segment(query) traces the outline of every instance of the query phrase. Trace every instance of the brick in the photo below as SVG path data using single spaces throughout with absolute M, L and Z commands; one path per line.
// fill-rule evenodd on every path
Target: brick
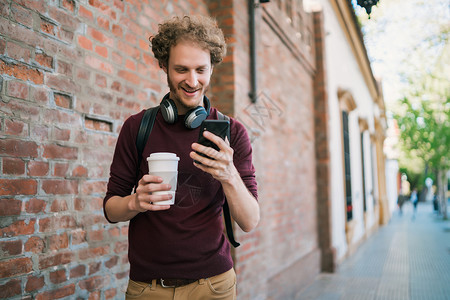
M 23 175 L 25 170 L 25 163 L 23 160 L 16 158 L 12 158 L 4 157 L 3 160 L 3 174 L 16 175 Z
M 95 28 L 89 27 L 87 32 L 89 33 L 87 34 L 95 40 L 110 47 L 113 47 L 114 45 L 114 40 Z
M 75 82 L 70 78 L 64 77 L 58 74 L 54 74 L 46 73 L 45 75 L 47 87 L 53 88 L 57 90 L 72 94 L 78 92 L 79 88 Z
M 36 180 L 28 179 L 0 179 L 0 194 L 1 196 L 10 195 L 33 195 L 37 193 L 37 184 Z
M 65 177 L 67 174 L 69 168 L 69 164 L 67 163 L 55 163 L 53 173 L 54 176 L 59 177 Z
M 99 27 L 108 31 L 110 30 L 110 23 L 108 19 L 104 17 L 100 16 L 97 19 L 97 24 Z
M 72 237 L 71 242 L 72 240 L 72 245 L 78 245 L 86 242 L 86 231 L 81 229 L 77 229 L 77 230 L 72 232 Z
M 63 125 L 68 126 L 72 126 L 72 128 L 76 128 L 79 127 L 80 123 L 80 116 L 74 112 L 64 111 L 60 109 L 47 109 L 42 112 L 44 123 L 47 123 L 52 125 L 53 127 L 55 123 L 65 124 Z
M 36 276 L 32 275 L 27 278 L 26 286 L 25 284 L 25 290 L 26 292 L 30 292 L 35 291 L 41 289 L 44 285 L 45 283 L 44 276 Z
M 72 32 L 77 30 L 80 24 L 80 23 L 71 13 L 54 6 L 49 6 L 49 16 L 59 24 L 61 24 L 63 28 L 67 30 Z
M 73 64 L 60 60 L 58 60 L 57 65 L 57 72 L 60 74 L 67 76 L 71 78 L 73 77 Z
M 38 70 L 31 68 L 30 67 L 18 64 L 7 64 L 1 60 L 0 61 L 0 73 L 6 74 L 21 80 L 27 81 L 27 80 L 31 81 L 36 84 L 42 84 L 43 82 L 43 73 Z
M 72 176 L 75 177 L 80 177 L 84 178 L 87 177 L 88 173 L 88 169 L 83 166 L 79 165 L 80 166 L 76 166 L 72 171 Z
M 54 130 L 54 139 L 60 141 L 69 141 L 70 139 L 71 134 L 71 130 L 69 129 L 55 127 Z
M 78 155 L 77 154 L 77 148 L 73 147 L 60 146 L 58 145 L 50 144 L 48 145 L 44 145 L 44 149 L 43 156 L 44 158 L 57 159 L 66 159 L 73 160 L 77 159 Z
M 9 81 L 7 82 L 6 95 L 7 95 L 11 97 L 18 98 L 26 100 L 28 99 L 29 91 L 28 86 L 26 83 L 18 81 Z
M 47 89 L 43 88 L 35 87 L 31 87 L 31 95 L 30 100 L 34 100 L 36 102 L 42 105 L 47 105 L 49 100 L 49 92 Z
M 22 136 L 28 136 L 28 124 L 23 122 L 23 121 L 15 119 L 6 119 L 5 122 L 5 133 L 9 135 Z
M 64 8 L 73 13 L 75 12 L 76 4 L 77 3 L 73 0 L 62 0 L 61 4 L 63 8 Z
M 81 281 L 78 284 L 80 288 L 91 292 L 97 290 L 102 289 L 109 282 L 108 277 L 99 276 L 95 276 Z
M 0 237 L 12 237 L 22 235 L 26 235 L 34 233 L 34 228 L 36 223 L 36 219 L 28 219 L 26 220 L 17 220 L 5 227 L 1 228 L 0 229 Z
M 0 253 L 1 253 L 3 257 L 9 256 L 13 256 L 22 254 L 22 242 L 21 240 L 1 241 L 0 239 Z
M 92 230 L 88 232 L 88 241 L 92 241 L 90 242 L 97 241 L 102 241 L 103 239 L 104 230 L 102 229 L 100 230 Z
M 31 131 L 30 136 L 34 137 L 33 138 L 42 142 L 48 140 L 49 134 L 49 128 L 46 126 L 42 126 L 38 124 L 33 124 L 31 128 Z
M 140 78 L 135 74 L 131 72 L 125 70 L 121 70 L 118 72 L 118 76 L 126 80 L 131 83 L 136 84 L 134 85 L 139 85 L 140 83 Z
M 27 167 L 27 175 L 30 176 L 35 177 L 44 176 L 48 175 L 49 168 L 49 164 L 48 162 L 32 160 L 28 162 Z
M 105 298 L 106 299 L 115 299 L 117 296 L 117 290 L 114 288 L 110 288 L 112 289 L 109 289 L 104 292 Z
M 37 151 L 38 145 L 34 142 L 26 141 L 10 139 L 0 139 L 0 152 L 5 155 L 16 157 L 33 157 L 31 158 L 37 157 L 38 153 Z
M 7 45 L 7 50 L 8 56 L 17 60 L 22 61 L 26 63 L 29 63 L 31 57 L 31 53 L 30 49 L 21 45 L 12 42 L 8 42 Z
M 39 220 L 39 232 L 53 232 L 59 229 L 68 229 L 75 228 L 77 224 L 73 216 L 65 215 L 61 216 L 56 216 L 45 218 Z
M 0 261 L 0 278 L 6 278 L 26 274 L 32 271 L 32 262 L 30 258 L 15 258 L 17 259 L 4 260 Z
M 14 1 L 21 5 L 29 9 L 31 9 L 41 13 L 44 14 L 46 9 L 46 3 L 39 0 L 17 0 L 19 1 Z
M 6 50 L 6 42 L 5 40 L 0 38 L 0 54 L 5 54 Z M 1 5 L 3 4 L 0 4 L 0 11 L 1 9 Z
M 75 267 L 70 270 L 70 278 L 76 278 L 80 277 L 85 276 L 86 272 L 86 266 L 84 265 L 80 265 L 76 267 Z
M 122 253 L 128 251 L 128 242 L 126 241 L 120 241 L 115 243 L 114 252 L 115 253 Z
M 66 269 L 61 269 L 53 272 L 50 272 L 49 278 L 52 283 L 57 284 L 67 281 Z
M 78 255 L 80 260 L 86 260 L 86 259 L 98 257 L 108 254 L 109 250 L 109 247 L 110 246 L 106 245 L 105 246 L 93 248 L 86 249 L 82 249 L 80 250 Z
M 58 29 L 56 25 L 48 20 L 41 17 L 40 24 L 40 28 L 41 32 L 51 35 L 56 37 Z
M 20 24 L 26 26 L 24 27 L 32 28 L 33 26 L 33 16 L 32 11 L 23 7 L 19 6 L 14 3 L 12 3 L 11 8 L 11 19 Z
M 55 104 L 59 107 L 70 109 L 73 108 L 73 100 L 71 96 L 69 95 L 58 93 L 55 92 L 54 94 L 54 98 Z
M 122 27 L 118 24 L 113 24 L 112 27 L 112 32 L 116 37 L 121 38 L 123 35 L 123 31 Z
M 33 236 L 29 237 L 24 246 L 25 252 L 30 252 L 38 254 L 39 253 L 43 253 L 45 249 L 45 243 L 43 239 L 37 236 Z
M 46 54 L 45 53 L 37 52 L 35 55 L 35 62 L 41 66 L 49 69 L 53 69 L 54 68 L 53 63 L 54 60 L 53 57 Z
M 22 201 L 14 199 L 11 199 L 4 198 L 0 199 L 0 216 L 7 216 L 20 215 L 21 211 L 22 203 Z
M 110 269 L 117 265 L 119 260 L 119 257 L 118 256 L 114 256 L 105 262 L 105 266 Z
M 20 295 L 21 293 L 21 281 L 18 279 L 12 279 L 3 284 L 0 285 L 0 299 L 4 299 Z
M 99 46 L 95 47 L 95 52 L 101 56 L 105 58 L 108 58 L 108 48 L 102 46 Z
M 110 64 L 111 63 L 105 62 L 95 57 L 91 56 L 86 56 L 84 60 L 85 64 L 94 69 L 103 71 L 104 72 L 110 74 L 112 74 L 114 70 L 113 66 Z
M 98 87 L 102 88 L 106 88 L 107 86 L 107 79 L 106 77 L 99 74 L 96 74 L 95 77 L 95 82 Z
M 91 51 L 93 50 L 93 45 L 92 41 L 88 38 L 84 36 L 79 36 L 78 39 L 78 44 L 84 49 Z
M 43 270 L 51 267 L 64 265 L 69 263 L 73 261 L 74 257 L 73 253 L 69 252 L 59 252 L 55 254 L 48 254 L 39 256 L 39 266 L 40 270 Z
M 101 120 L 85 117 L 85 128 L 95 130 L 108 132 L 112 132 L 112 124 L 109 122 Z
M 82 5 L 80 5 L 79 10 L 78 12 L 81 17 L 91 21 L 93 20 L 93 15 L 92 11 L 91 11 Z
M 42 183 L 42 187 L 43 191 L 47 194 L 55 195 L 68 194 L 77 194 L 78 192 L 78 183 L 77 181 L 69 180 L 62 180 L 51 179 L 47 180 L 43 180 Z
M 51 208 L 50 206 L 50 211 L 53 212 L 59 212 L 66 211 L 68 210 L 68 206 L 66 201 L 63 199 L 55 199 L 52 203 Z
M 94 262 L 89 263 L 89 271 L 88 275 L 90 275 L 90 276 L 94 274 L 99 272 L 101 268 L 101 262 L 94 261 Z
M 25 203 L 25 211 L 28 213 L 32 213 L 34 214 L 46 212 L 45 211 L 47 203 L 44 200 L 35 198 L 31 198 L 30 200 Z
M 43 292 L 44 293 L 37 294 L 35 299 L 38 300 L 57 299 L 67 297 L 75 294 L 75 284 L 71 284 L 57 289 Z

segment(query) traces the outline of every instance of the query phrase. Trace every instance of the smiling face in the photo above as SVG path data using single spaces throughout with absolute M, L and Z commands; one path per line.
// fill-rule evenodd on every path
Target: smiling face
M 171 48 L 167 67 L 162 69 L 167 73 L 167 78 L 170 90 L 170 98 L 175 102 L 179 115 L 184 115 L 189 110 L 198 106 L 203 106 L 203 97 L 208 89 L 213 68 L 211 64 L 211 59 L 209 51 L 201 48 L 192 42 L 186 41 L 181 41 Z

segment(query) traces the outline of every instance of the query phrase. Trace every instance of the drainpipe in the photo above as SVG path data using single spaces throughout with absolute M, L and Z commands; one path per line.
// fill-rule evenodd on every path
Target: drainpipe
M 255 103 L 257 99 L 257 71 L 256 54 L 257 56 L 256 49 L 255 23 L 255 11 L 256 5 L 255 0 L 248 0 L 249 18 L 249 23 L 250 45 L 250 79 L 251 89 L 249 93 L 249 96 L 252 103 Z
M 252 103 L 256 103 L 257 99 L 257 94 L 258 90 L 257 85 L 257 62 L 256 39 L 256 31 L 255 12 L 257 7 L 262 3 L 267 3 L 271 0 L 248 0 L 249 18 L 249 23 L 250 45 L 250 75 L 251 91 L 248 93 Z

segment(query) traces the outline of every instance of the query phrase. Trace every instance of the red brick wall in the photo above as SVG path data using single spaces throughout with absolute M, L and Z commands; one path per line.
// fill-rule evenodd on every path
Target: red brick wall
M 256 230 L 246 235 L 236 228 L 237 239 L 243 244 L 234 253 L 238 278 L 238 299 L 288 299 L 304 286 L 320 268 L 317 232 L 313 104 L 314 46 L 310 39 L 312 19 L 300 9 L 303 27 L 301 37 L 296 35 L 299 16 L 294 16 L 293 24 L 286 24 L 286 7 L 278 7 L 275 1 L 257 9 L 257 32 L 259 100 L 251 105 L 248 95 L 250 88 L 248 9 L 246 1 L 237 0 L 181 1 L 98 0 L 70 1 L 6 0 L 0 4 L 0 267 L 0 297 L 22 296 L 43 299 L 73 296 L 84 298 L 122 298 L 128 276 L 127 245 L 127 224 L 108 225 L 103 216 L 102 205 L 114 146 L 123 121 L 130 115 L 155 104 L 167 90 L 165 74 L 160 70 L 148 46 L 148 36 L 156 31 L 158 22 L 173 14 L 191 13 L 210 14 L 216 17 L 228 40 L 228 54 L 223 63 L 215 69 L 210 94 L 213 103 L 224 112 L 234 116 L 247 126 L 253 143 L 261 207 L 261 222 Z
M 183 1 L 175 3 L 164 1 L 110 0 L 69 1 L 6 0 L 0 2 L 0 198 L 0 298 L 18 295 L 31 296 L 40 299 L 51 299 L 74 295 L 84 298 L 107 298 L 122 297 L 128 274 L 127 249 L 127 224 L 109 225 L 103 217 L 102 206 L 114 145 L 122 123 L 127 116 L 159 101 L 160 95 L 167 90 L 165 79 L 149 49 L 148 36 L 156 31 L 158 22 L 164 17 L 185 12 L 207 13 L 207 7 L 199 1 Z

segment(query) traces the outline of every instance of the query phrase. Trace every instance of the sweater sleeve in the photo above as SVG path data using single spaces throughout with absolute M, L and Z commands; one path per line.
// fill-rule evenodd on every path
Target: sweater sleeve
M 255 174 L 255 169 L 252 162 L 252 149 L 249 137 L 247 132 L 244 126 L 240 122 L 235 119 L 231 118 L 231 139 L 230 144 L 234 151 L 233 161 L 243 181 L 247 188 L 257 200 L 258 197 L 257 190 L 257 184 Z
M 107 187 L 107 191 L 103 203 L 103 208 L 105 208 L 106 203 L 111 197 L 116 196 L 124 197 L 130 195 L 137 180 L 136 175 L 138 161 L 136 143 L 136 137 L 139 125 L 142 118 L 143 112 L 132 116 L 125 121 L 120 132 L 118 137 L 110 170 L 110 175 Z M 111 222 L 108 217 L 104 209 L 104 214 L 107 220 Z

